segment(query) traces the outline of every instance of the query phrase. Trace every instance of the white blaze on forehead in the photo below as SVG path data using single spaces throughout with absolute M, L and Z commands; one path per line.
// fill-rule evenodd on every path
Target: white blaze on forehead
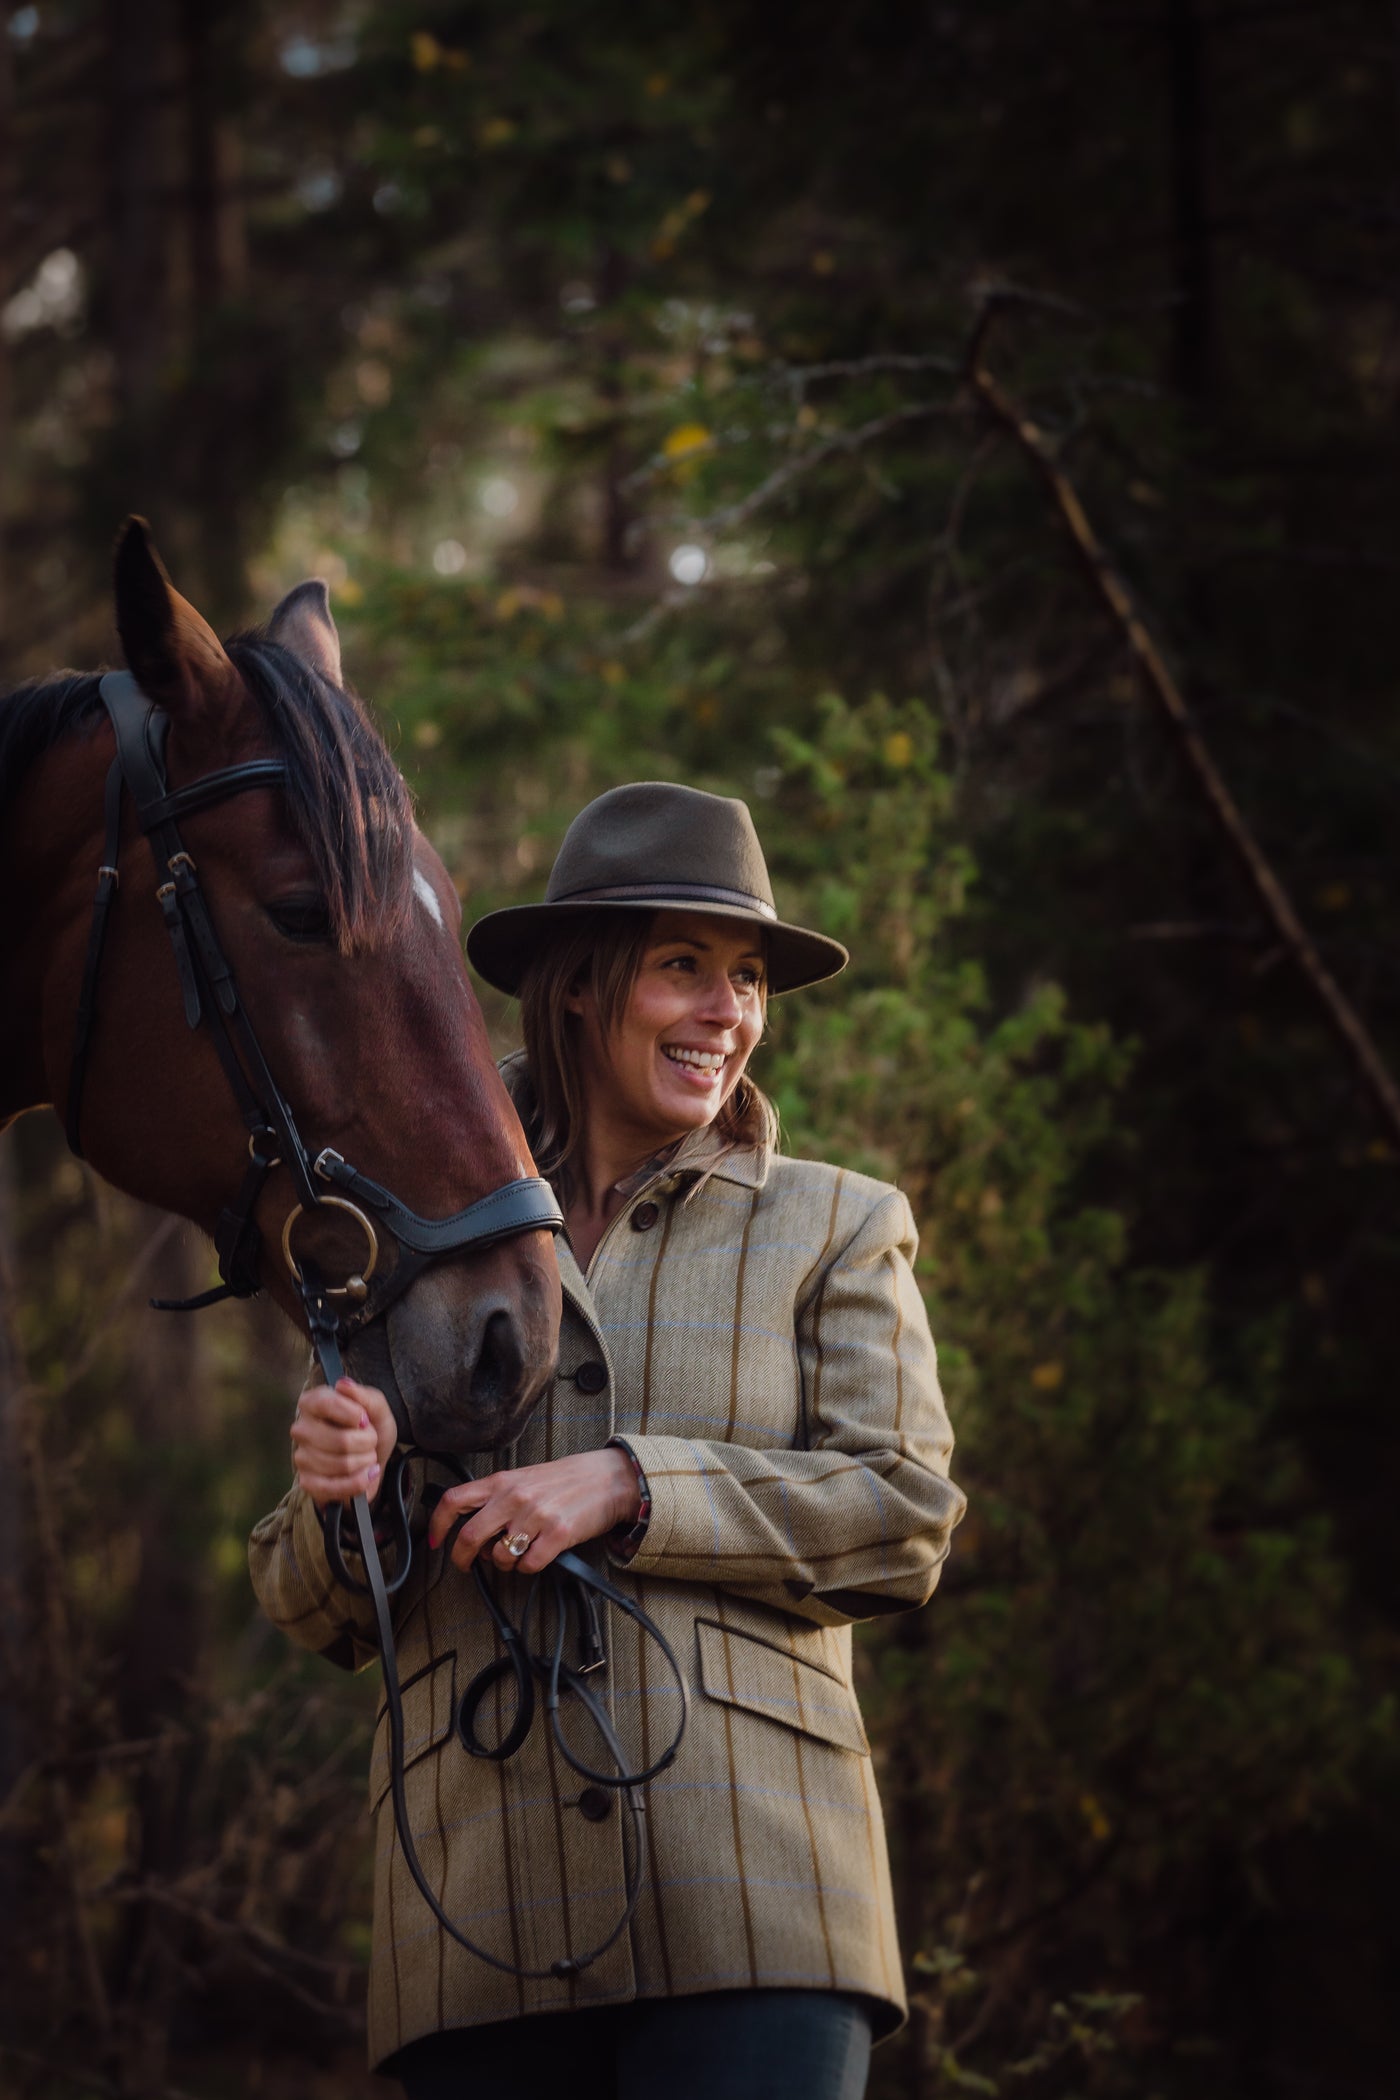
M 422 871 L 415 868 L 413 876 L 413 885 L 417 896 L 439 928 L 444 928 L 445 924 L 438 898 L 432 886 Z

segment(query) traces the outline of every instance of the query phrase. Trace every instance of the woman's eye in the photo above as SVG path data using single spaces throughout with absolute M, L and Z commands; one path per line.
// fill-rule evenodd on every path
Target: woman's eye
M 329 915 L 325 904 L 320 899 L 287 899 L 266 906 L 267 914 L 279 931 L 290 940 L 305 944 L 323 943 L 329 940 L 331 932 Z

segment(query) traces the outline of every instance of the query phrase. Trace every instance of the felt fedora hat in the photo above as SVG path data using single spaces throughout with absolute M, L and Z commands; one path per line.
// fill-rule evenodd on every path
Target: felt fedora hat
M 611 789 L 586 806 L 570 825 L 551 871 L 543 903 L 503 908 L 480 918 L 469 930 L 465 948 L 474 967 L 487 982 L 508 993 L 517 992 L 528 965 L 582 912 L 687 910 L 750 924 L 762 931 L 768 962 L 768 990 L 778 994 L 834 976 L 849 960 L 847 950 L 835 940 L 779 919 L 762 850 L 747 804 L 676 784 L 646 781 Z

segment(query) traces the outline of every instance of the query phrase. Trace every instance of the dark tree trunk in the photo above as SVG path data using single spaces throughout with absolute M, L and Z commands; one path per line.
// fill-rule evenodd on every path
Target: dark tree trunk
M 194 588 L 215 624 L 230 625 L 244 610 L 245 554 L 239 523 L 243 513 L 237 483 L 242 470 L 238 377 L 230 353 L 230 305 L 244 261 L 240 204 L 231 195 L 227 177 L 233 141 L 220 104 L 218 82 L 226 9 L 212 0 L 178 0 L 185 196 L 183 288 L 188 309 L 185 328 L 192 382 L 182 413 L 182 499 L 190 514 Z
M 191 1535 L 197 1455 L 203 1432 L 207 1368 L 199 1324 L 191 1318 L 149 1313 L 141 1323 L 130 1407 L 151 1458 L 139 1515 L 140 1565 L 121 1671 L 120 1700 L 123 1734 L 130 1740 L 156 1739 L 158 1746 L 143 1770 L 137 1794 L 139 1836 L 132 1866 L 138 1885 L 163 1885 L 176 1880 L 187 1865 L 191 1796 L 198 1769 L 197 1697 L 206 1621 L 206 1600 L 198 1538 Z M 153 1904 L 135 1910 L 116 1996 L 124 2008 L 124 2092 L 136 2097 L 163 2092 L 170 2025 L 181 1969 L 182 1933 L 172 1912 Z M 203 1279 L 189 1234 L 170 1238 L 151 1273 L 152 1295 L 180 1297 L 198 1288 Z
M 171 219 L 178 190 L 173 143 L 175 81 L 172 0 L 106 0 L 108 111 L 107 269 L 107 334 L 114 360 L 119 437 L 114 464 L 122 505 L 159 513 L 168 485 L 171 434 L 162 428 L 162 391 L 177 351 L 173 323 L 174 266 L 178 261 Z
M 1209 119 L 1206 0 L 1167 0 L 1166 24 L 1170 90 L 1170 178 L 1174 299 L 1170 365 L 1173 384 L 1187 399 L 1202 405 L 1212 397 L 1217 379 L 1216 311 L 1213 258 L 1209 220 Z
M 0 1139 L 0 1451 L 6 1455 L 0 1467 L 0 1695 L 0 1807 L 7 1802 L 24 1769 L 29 1747 L 26 1738 L 26 1707 L 21 1693 L 28 1676 L 29 1616 L 28 1527 L 23 1489 L 24 1473 L 24 1369 L 15 1322 L 17 1303 L 12 1146 Z M 21 1916 L 23 1842 L 0 1834 L 0 1919 Z
M 0 313 L 14 292 L 13 259 L 15 248 L 15 202 L 16 198 L 13 47 L 9 30 L 10 0 L 0 0 Z M 8 524 L 12 509 L 12 434 L 14 417 L 10 351 L 5 331 L 0 327 L 0 687 L 8 683 L 7 668 L 11 628 Z

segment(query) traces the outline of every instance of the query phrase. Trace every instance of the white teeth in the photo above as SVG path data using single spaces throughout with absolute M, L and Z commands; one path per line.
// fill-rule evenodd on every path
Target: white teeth
M 725 1062 L 725 1054 L 677 1047 L 663 1046 L 663 1054 L 670 1060 L 708 1076 L 715 1076 L 721 1071 Z

